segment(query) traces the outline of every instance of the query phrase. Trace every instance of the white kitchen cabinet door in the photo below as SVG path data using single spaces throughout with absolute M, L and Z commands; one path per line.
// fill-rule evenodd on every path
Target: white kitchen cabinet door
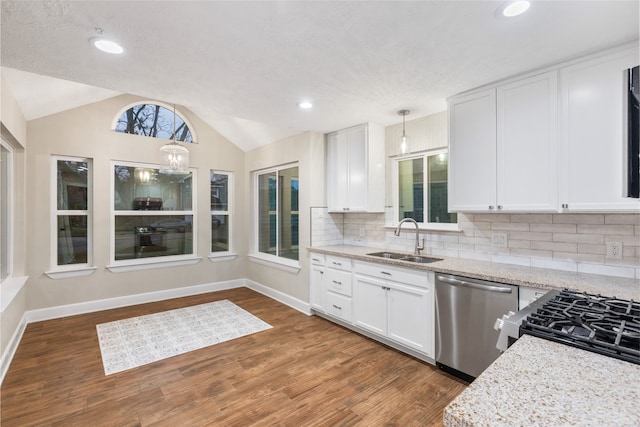
M 324 306 L 324 270 L 324 266 L 311 264 L 310 277 L 311 299 L 311 304 L 312 308 L 316 309 L 323 310 Z
M 387 336 L 387 293 L 385 281 L 366 276 L 356 275 L 354 277 L 353 320 L 355 325 L 380 335 Z
M 475 211 L 479 212 L 495 210 L 496 200 L 496 93 L 495 88 L 485 91 L 452 100 L 449 104 L 449 191 L 448 195 L 449 211 Z
M 434 353 L 434 326 L 433 293 L 426 289 L 390 282 L 387 287 L 389 288 L 387 297 L 388 323 L 388 337 L 407 346 L 433 357 Z
M 624 115 L 626 98 L 625 93 L 626 81 L 625 70 L 639 64 L 638 52 L 636 47 L 575 64 L 561 69 L 560 74 L 561 128 L 561 206 L 567 211 L 629 211 L 636 212 L 640 211 L 640 200 L 624 198 L 625 186 L 624 176 L 625 172 L 626 120 Z
M 329 212 L 384 212 L 384 176 L 385 172 L 384 137 L 384 127 L 369 123 L 331 133 L 326 135 L 327 151 L 327 204 Z
M 558 211 L 558 159 L 557 122 L 558 112 L 557 71 L 554 70 L 497 87 L 497 166 L 497 190 L 496 207 L 497 211 L 524 212 Z M 468 179 L 475 180 L 471 175 Z

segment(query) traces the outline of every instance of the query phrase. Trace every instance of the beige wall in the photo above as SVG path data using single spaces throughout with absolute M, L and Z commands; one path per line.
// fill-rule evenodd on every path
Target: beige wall
M 247 177 L 252 172 L 280 165 L 297 162 L 299 169 L 299 260 L 301 268 L 298 273 L 287 272 L 271 266 L 250 262 L 245 277 L 259 283 L 303 301 L 309 302 L 309 266 L 307 249 L 310 245 L 310 206 L 320 206 L 325 204 L 324 185 L 324 135 L 310 132 L 285 139 L 261 148 L 246 153 L 246 165 Z M 252 209 L 254 189 L 252 182 L 246 182 L 245 205 Z M 247 252 L 253 253 L 252 245 Z M 253 229 L 253 224 L 248 224 L 249 229 Z M 252 239 L 248 239 L 250 245 L 254 243 Z
M 36 309 L 197 285 L 241 278 L 245 277 L 243 265 L 245 257 L 238 257 L 235 261 L 209 262 L 210 229 L 207 225 L 210 217 L 209 169 L 234 172 L 234 219 L 239 226 L 234 228 L 232 238 L 233 251 L 246 254 L 246 227 L 241 226 L 246 220 L 243 195 L 246 184 L 244 169 L 244 153 L 190 112 L 178 107 L 179 111 L 188 118 L 197 134 L 197 144 L 189 144 L 191 167 L 197 169 L 197 209 L 199 226 L 193 228 L 197 235 L 197 255 L 203 258 L 197 265 L 129 272 L 113 273 L 106 268 L 110 261 L 110 209 L 111 159 L 157 164 L 159 149 L 166 141 L 113 132 L 110 128 L 113 119 L 120 109 L 139 99 L 128 94 L 28 122 L 29 146 L 27 161 L 30 171 L 27 181 L 28 188 L 38 189 L 27 194 L 28 251 L 29 257 L 28 309 Z M 51 269 L 51 168 L 51 155 L 65 155 L 93 158 L 94 265 L 98 268 L 92 275 L 85 277 L 54 280 L 43 274 Z

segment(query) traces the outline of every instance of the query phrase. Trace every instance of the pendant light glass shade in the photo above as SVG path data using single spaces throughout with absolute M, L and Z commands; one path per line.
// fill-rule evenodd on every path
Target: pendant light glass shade
M 188 173 L 189 165 L 189 150 L 176 142 L 176 119 L 175 106 L 174 104 L 173 137 L 173 141 L 160 147 L 160 173 L 167 174 L 171 174 Z
M 406 135 L 405 130 L 405 117 L 411 112 L 408 110 L 401 110 L 397 113 L 403 117 L 403 121 L 402 136 L 399 142 L 398 146 L 398 150 L 399 156 L 404 156 L 410 154 L 410 149 L 409 142 Z
M 189 152 L 187 149 L 173 140 L 171 143 L 163 145 L 160 149 L 160 163 L 161 165 L 160 172 L 164 174 L 168 174 L 187 173 L 189 166 Z

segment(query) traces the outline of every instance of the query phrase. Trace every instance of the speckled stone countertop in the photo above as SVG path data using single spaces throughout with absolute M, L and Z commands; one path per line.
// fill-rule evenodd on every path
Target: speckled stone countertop
M 366 254 L 384 251 L 384 249 L 349 245 L 337 245 L 333 246 L 310 247 L 310 251 L 314 252 L 347 257 L 364 261 L 381 263 L 448 274 L 452 274 L 509 284 L 545 289 L 562 289 L 566 288 L 583 292 L 626 299 L 640 300 L 640 280 L 539 268 L 455 258 L 437 257 L 443 260 L 425 264 L 420 264 L 371 256 Z
M 444 409 L 443 424 L 448 427 L 489 426 L 495 427 L 505 426 L 597 426 L 636 427 L 640 425 L 640 365 L 627 362 L 542 339 L 526 335 L 517 341 L 467 388 Z

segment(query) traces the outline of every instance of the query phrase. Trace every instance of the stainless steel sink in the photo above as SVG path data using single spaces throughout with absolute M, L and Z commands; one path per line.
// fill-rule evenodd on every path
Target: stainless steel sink
M 372 256 L 389 259 L 398 259 L 402 258 L 407 257 L 407 254 L 389 252 L 383 251 L 385 252 L 380 252 L 370 253 L 366 255 Z
M 399 260 L 417 263 L 428 263 L 440 261 L 443 259 L 421 256 L 406 256 L 408 257 L 399 258 Z
M 407 254 L 391 252 L 383 251 L 385 252 L 380 252 L 370 253 L 366 255 L 377 257 L 417 263 L 429 263 L 443 260 L 442 259 L 423 256 L 407 255 Z

